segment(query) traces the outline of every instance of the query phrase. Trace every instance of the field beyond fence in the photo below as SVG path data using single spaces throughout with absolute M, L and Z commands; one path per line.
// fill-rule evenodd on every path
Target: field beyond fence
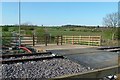
M 65 44 L 64 36 L 66 35 L 67 36 L 71 36 L 71 40 L 66 40 L 66 44 L 70 44 L 87 45 L 93 45 L 110 46 L 118 46 L 118 45 L 120 41 L 118 43 L 117 33 L 113 36 L 115 30 L 116 30 L 115 28 L 99 27 L 100 28 L 94 27 L 43 27 L 39 26 L 39 27 L 36 26 L 32 27 L 28 26 L 25 26 L 21 27 L 21 35 L 24 35 L 24 37 L 30 37 L 29 42 L 29 44 L 33 44 L 33 43 L 34 42 L 35 42 L 35 44 L 45 44 L 46 37 L 47 39 L 47 44 L 55 44 L 57 43 L 56 38 L 56 36 L 60 35 L 64 35 L 63 36 L 62 44 Z M 2 31 L 2 42 L 3 46 L 5 44 L 9 45 L 9 44 L 14 41 L 12 41 L 12 37 L 14 37 L 13 34 L 18 34 L 19 30 L 19 28 L 15 26 L 11 27 L 4 27 L 0 28 Z M 80 39 L 76 39 L 75 36 L 81 36 L 79 35 L 84 36 L 101 36 L 101 41 L 100 43 L 96 41 L 91 41 L 88 37 L 88 41 L 83 41 Z M 37 38 L 32 43 L 33 37 L 33 32 Z M 47 38 L 46 36 L 45 38 L 44 34 L 48 34 Z M 72 37 L 74 34 L 74 38 L 72 40 Z M 27 44 L 25 41 L 21 41 L 24 43 L 25 42 Z M 59 41 L 58 41 L 59 43 L 61 42 Z M 21 38 L 23 38 L 22 36 Z
M 38 36 L 40 37 L 34 36 L 21 36 L 20 41 L 21 39 L 21 44 L 24 45 L 31 45 L 35 46 L 37 44 L 45 44 L 47 47 L 47 44 L 54 44 L 58 45 L 67 44 L 71 44 L 75 45 L 73 44 L 82 45 L 87 45 L 100 46 L 101 44 L 101 36 L 55 36 L 55 38 L 51 39 L 50 36 L 47 35 L 43 37 Z M 7 37 L 3 37 L 3 41 L 4 40 L 8 39 L 10 42 L 10 44 L 14 45 L 18 43 L 19 41 L 19 37 L 9 37 L 11 38 Z

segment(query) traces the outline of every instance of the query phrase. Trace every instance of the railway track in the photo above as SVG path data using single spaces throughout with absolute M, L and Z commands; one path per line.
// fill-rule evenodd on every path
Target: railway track
M 59 58 L 65 58 L 65 56 L 72 55 L 76 55 L 72 53 L 73 54 L 69 53 L 71 54 L 56 55 L 53 56 L 51 52 L 42 52 L 44 53 L 39 53 L 27 54 L 29 53 L 23 54 L 6 54 L 0 55 L 0 58 L 4 59 L 0 61 L 2 64 L 11 63 L 23 62 L 30 61 L 44 60 L 48 59 Z M 98 50 L 94 50 L 89 52 L 84 52 L 78 54 L 93 53 L 100 52 L 101 52 L 102 49 L 102 51 L 105 50 L 110 50 L 110 52 L 114 52 L 119 51 L 119 47 L 111 47 L 107 48 L 98 48 Z M 79 53 L 75 53 L 77 54 Z
M 5 54 L 0 56 L 2 59 L 0 62 L 0 63 L 4 64 L 8 64 L 22 62 L 33 61 L 46 60 L 53 59 L 58 58 L 56 59 L 61 58 L 65 58 L 63 56 L 59 56 L 55 55 L 50 52 L 43 52 L 45 53 L 41 53 L 27 54 Z
M 116 53 L 120 53 L 120 47 L 114 47 L 106 48 L 108 47 L 104 47 L 100 48 L 95 48 L 91 49 L 93 48 L 88 48 L 88 50 L 80 49 L 76 49 L 75 51 L 71 49 L 72 50 L 67 49 L 69 50 L 65 49 L 67 50 L 47 50 L 55 54 L 65 56 L 73 55 L 82 54 L 87 54 L 98 53 L 102 53 L 100 52 L 104 53 L 109 52 L 110 53 L 115 52 Z
M 99 47 L 98 50 L 103 50 L 112 49 L 116 49 L 120 48 L 119 46 L 115 46 L 117 47 Z
M 15 63 L 22 62 L 33 61 L 46 60 L 53 59 L 58 58 L 56 59 L 61 58 L 65 58 L 62 56 L 51 56 L 49 57 L 45 57 L 37 58 L 33 58 L 29 59 L 31 58 L 25 59 L 21 59 L 9 60 L 4 60 L 0 61 L 0 63 L 4 64 Z
M 120 52 L 120 47 L 101 47 L 99 48 L 98 49 L 98 50 L 102 50 L 112 52 Z
M 89 68 L 92 69 L 98 69 L 107 67 L 117 65 L 118 59 L 118 54 L 120 54 L 116 52 L 118 51 L 111 52 L 113 51 L 101 50 L 96 49 L 98 48 L 95 48 L 91 49 L 93 48 L 90 48 L 86 49 L 77 49 L 71 50 L 73 49 L 66 50 L 68 49 L 64 50 L 51 50 L 51 52 L 57 55 L 61 55 L 68 59 L 69 59 L 79 64 L 81 64 L 86 67 L 88 67 L 89 70 Z
M 54 54 L 62 53 L 59 55 L 65 56 L 69 59 L 85 66 L 86 65 L 91 67 L 89 68 L 93 68 L 93 70 L 91 70 L 84 74 L 84 71 L 83 73 L 79 73 L 70 75 L 66 75 L 58 77 L 54 80 L 58 80 L 72 78 L 98 78 L 96 79 L 101 78 L 105 77 L 103 78 L 105 78 L 110 75 L 112 75 L 110 74 L 114 75 L 118 74 L 118 70 L 117 59 L 118 56 L 117 53 L 120 52 L 120 47 L 111 47 L 107 48 L 106 47 L 102 48 L 97 48 L 92 50 L 92 49 L 85 50 L 83 49 L 76 50 L 75 52 L 71 50 L 63 50 L 65 51 L 59 50 L 53 51 Z M 112 79 L 107 79 L 110 80 Z
M 27 54 L 17 54 L 13 55 L 13 54 L 6 55 L 6 54 L 0 57 L 4 59 L 0 61 L 2 64 L 2 66 L 0 68 L 2 70 L 1 74 L 2 72 L 2 77 L 5 78 L 22 78 L 20 77 L 25 78 L 55 78 L 53 77 L 58 76 L 66 74 L 70 74 L 80 72 L 86 71 L 87 69 L 81 65 L 78 64 L 68 59 L 65 59 L 63 56 L 55 55 L 50 52 L 46 52 L 44 53 Z M 23 56 L 26 57 L 24 60 Z M 34 56 L 36 57 L 33 57 Z M 41 57 L 38 57 L 39 56 Z
M 37 56 L 42 55 L 52 55 L 52 53 L 50 52 L 45 52 L 41 53 L 35 53 L 31 54 L 27 53 L 23 54 L 24 53 L 12 54 L 4 54 L 0 55 L 0 58 L 4 58 L 17 57 L 28 56 L 32 56 L 37 55 L 35 56 L 39 55 Z
M 80 77 L 81 78 L 81 77 L 88 77 L 89 76 L 89 74 L 95 74 L 95 76 L 92 76 L 92 77 L 95 77 L 98 78 L 98 77 L 104 77 L 104 76 L 107 76 L 110 75 L 112 73 L 112 74 L 116 74 L 116 71 L 117 71 L 117 67 L 115 67 L 115 70 L 114 67 L 111 68 L 110 69 L 105 69 L 103 68 L 103 70 L 98 69 L 99 71 L 94 71 L 94 69 L 93 70 L 89 69 L 87 67 L 82 67 L 82 66 L 80 66 L 78 67 L 78 71 L 77 72 L 73 72 L 76 71 L 78 65 L 76 65 L 76 67 L 74 66 L 75 64 L 73 65 L 73 67 L 71 67 L 72 66 L 71 61 L 70 64 L 68 66 L 66 66 L 68 62 L 65 60 L 66 57 L 68 59 L 74 62 L 75 62 L 74 59 L 79 61 L 80 58 L 80 61 L 84 59 L 86 59 L 83 61 L 84 64 L 84 61 L 86 62 L 87 61 L 89 62 L 89 64 L 85 63 L 90 66 L 89 64 L 93 64 L 94 67 L 94 61 L 97 61 L 96 59 L 100 59 L 100 60 L 98 60 L 98 62 L 95 62 L 95 64 L 98 63 L 100 60 L 103 60 L 103 62 L 102 61 L 100 63 L 103 63 L 104 62 L 104 59 L 105 59 L 105 62 L 107 59 L 104 58 L 102 57 L 101 56 L 105 56 L 105 57 L 108 57 L 108 60 L 112 61 L 111 60 L 113 61 L 112 58 L 109 55 L 108 53 L 106 53 L 107 51 L 106 50 L 108 50 L 108 49 L 103 49 L 103 50 L 96 50 L 94 49 L 94 51 L 92 49 L 90 49 L 91 51 L 88 50 L 89 52 L 88 52 L 86 50 L 83 50 L 83 52 L 79 53 L 80 51 L 78 50 L 78 51 L 76 51 L 77 53 L 74 54 L 74 51 L 71 50 L 70 51 L 67 51 L 63 53 L 69 53 L 69 54 L 63 54 L 61 55 L 61 54 L 56 54 L 54 52 L 33 53 L 33 54 L 3 54 L 3 55 L 0 55 L 1 58 L 4 59 L 0 61 L 3 64 L 4 67 L 3 67 L 6 70 L 7 73 L 3 73 L 3 74 L 6 74 L 4 75 L 5 76 L 7 75 L 9 77 L 9 75 L 7 75 L 8 72 L 10 72 L 8 71 L 9 69 L 6 69 L 6 66 L 8 67 L 11 67 L 11 66 L 14 67 L 12 68 L 15 72 L 12 72 L 12 74 L 10 76 L 12 76 L 14 73 L 16 77 L 21 77 L 22 75 L 17 75 L 18 74 L 17 71 L 20 72 L 22 68 L 23 69 L 23 72 L 26 72 L 27 73 L 27 75 L 23 73 L 20 73 L 24 75 L 28 76 L 28 75 L 34 77 L 34 76 L 41 77 L 44 76 L 46 78 L 47 77 L 47 78 L 54 78 L 56 76 L 58 80 L 58 78 L 63 78 L 63 79 L 67 77 L 67 78 L 71 78 L 71 77 Z M 17 66 L 18 65 L 18 66 L 24 66 L 24 67 L 21 67 L 21 69 L 17 70 L 15 66 Z M 34 76 L 32 74 L 29 74 L 29 68 L 30 68 L 30 70 L 33 70 L 33 72 L 32 73 L 34 73 Z M 75 75 L 68 75 L 68 71 L 69 73 L 79 73 Z M 66 76 L 59 77 L 59 76 L 66 74 Z M 39 71 L 40 73 L 34 73 L 35 72 L 37 72 L 40 69 L 41 71 Z M 115 57 L 115 56 L 113 56 L 114 55 L 114 53 L 113 54 L 111 54 L 111 56 Z M 22 62 L 22 64 L 19 64 L 19 65 L 17 64 L 16 63 L 21 63 Z M 64 70 L 64 73 L 60 71 L 62 71 L 62 69 Z M 49 75 L 47 74 L 48 72 L 51 73 Z M 42 60 L 45 60 L 46 62 L 43 62 Z M 89 73 L 86 73 L 87 71 L 90 71 Z M 104 75 L 99 75 L 99 74 L 103 74 L 104 73 Z M 32 66 L 31 68 L 27 66 Z M 48 71 L 47 73 L 44 73 L 44 72 Z M 100 56 L 100 58 L 96 58 Z M 81 61 L 79 65 L 81 65 Z M 67 68 L 67 67 L 71 67 L 71 68 Z M 57 52 L 60 53 L 60 51 Z M 90 57 L 87 57 L 87 56 L 90 56 Z M 51 66 L 51 68 L 48 67 Z M 24 69 L 27 69 L 27 70 L 24 70 Z M 54 71 L 51 71 L 51 70 L 54 70 Z M 54 69 L 52 68 L 55 67 Z M 80 56 L 79 54 L 81 54 Z M 93 59 L 92 57 L 94 57 Z M 89 60 L 90 58 L 91 60 Z M 89 61 L 91 61 L 90 63 Z M 93 61 L 93 63 L 91 63 Z M 98 64 L 100 66 L 100 64 Z M 103 64 L 101 64 L 102 66 Z M 56 65 L 56 67 L 54 65 Z M 62 68 L 61 66 L 63 66 Z M 39 66 L 40 68 L 38 68 Z M 65 69 L 64 67 L 66 67 Z M 74 70 L 72 71 L 72 69 Z M 42 70 L 44 70 L 43 72 Z M 71 71 L 69 72 L 69 70 Z M 92 73 L 91 71 L 93 71 Z M 53 74 L 52 72 L 54 72 Z M 85 72 L 85 74 L 83 74 Z M 43 74 L 42 76 L 41 74 Z M 104 52 L 105 52 L 105 55 Z M 109 52 L 112 53 L 112 52 Z M 97 53 L 97 54 L 94 54 Z M 34 63 L 31 63 L 34 62 Z M 36 67 L 35 67 L 36 64 Z M 46 68 L 46 69 L 43 69 Z M 89 54 L 89 53 L 91 53 Z M 77 57 L 79 57 L 77 58 Z M 58 59 L 56 60 L 56 59 Z M 51 60 L 53 60 L 51 61 Z M 62 62 L 63 61 L 63 63 Z M 24 62 L 26 62 L 24 63 Z M 105 63 L 105 64 L 107 64 Z M 41 64 L 43 64 L 41 65 Z M 46 67 L 45 66 L 46 65 Z M 34 70 L 36 70 L 34 71 Z M 56 74 L 58 74 L 56 75 Z M 13 77 L 15 77 L 13 76 Z M 56 52 L 56 51 L 55 51 Z M 72 52 L 71 51 L 72 51 Z M 70 52 L 71 52 L 71 53 Z M 102 53 L 101 53 L 102 52 Z M 54 53 L 54 54 L 53 53 Z M 84 53 L 84 54 L 83 53 Z M 78 55 L 77 55 L 78 54 Z M 76 57 L 77 56 L 77 57 Z M 86 57 L 87 57 L 87 58 Z M 73 60 L 72 60 L 73 59 Z M 49 61 L 50 61 L 50 62 Z M 64 63 L 65 62 L 65 63 Z M 15 63 L 15 64 L 14 64 Z M 50 63 L 50 64 L 49 64 Z M 59 64 L 58 64 L 59 63 Z M 64 64 L 63 63 L 64 63 Z M 7 65 L 6 65 L 7 64 Z M 34 64 L 34 65 L 33 65 Z M 57 64 L 57 65 L 56 65 Z M 66 64 L 66 65 L 65 65 Z M 24 68 L 25 67 L 25 68 Z M 33 68 L 32 68 L 33 67 Z M 92 68 L 92 67 L 91 67 Z M 11 69 L 11 68 L 10 68 Z M 28 69 L 27 68 L 28 68 Z M 15 70 L 14 70 L 15 69 Z M 49 70 L 50 69 L 50 70 Z M 56 70 L 57 69 L 57 70 Z M 27 72 L 26 72 L 27 71 Z M 50 71 L 50 72 L 49 71 Z M 54 71 L 55 71 L 55 72 Z M 82 73 L 81 73 L 82 72 Z M 96 74 L 97 73 L 97 74 Z M 41 75 L 41 76 L 40 76 Z M 58 76 L 58 77 L 57 76 Z

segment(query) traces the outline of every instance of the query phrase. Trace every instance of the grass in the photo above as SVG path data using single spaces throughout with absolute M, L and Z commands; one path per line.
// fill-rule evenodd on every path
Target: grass
M 107 42 L 105 41 L 112 40 L 112 35 L 115 30 L 114 28 L 102 28 L 88 27 L 45 27 L 47 28 L 43 27 L 34 27 L 35 31 L 35 34 L 39 36 L 43 36 L 45 32 L 46 33 L 47 32 L 49 34 L 53 37 L 55 36 L 62 35 L 71 36 L 75 35 L 76 36 L 81 36 L 79 35 L 84 36 L 102 36 L 102 39 L 105 40 L 104 44 L 105 43 Z M 11 34 L 13 31 L 18 32 L 18 29 L 20 28 L 16 27 L 9 27 L 8 31 L 6 32 L 7 31 L 2 31 L 2 27 L 0 27 L 0 31 L 1 31 L 3 36 L 12 36 L 12 34 Z M 28 35 L 32 35 L 33 30 L 30 29 L 33 27 L 21 27 L 21 30 L 24 30 L 25 34 Z M 22 31 L 21 34 L 23 33 Z
M 2 32 L 2 27 L 0 27 L 0 32 Z
M 89 32 L 85 33 L 87 32 L 74 31 L 49 31 L 50 34 L 54 36 L 61 35 L 72 35 L 70 36 L 74 35 L 78 36 L 81 35 L 85 36 L 92 35 L 100 35 L 100 33 L 94 32 Z
M 80 36 L 78 35 L 85 36 L 102 36 L 103 39 L 111 39 L 112 38 L 112 34 L 113 30 L 111 29 L 106 29 L 96 28 L 98 29 L 94 28 L 86 28 L 82 27 L 78 28 L 79 27 L 75 28 L 72 28 L 74 27 L 70 28 L 61 27 L 57 28 L 58 27 L 46 28 L 37 27 L 35 28 L 36 34 L 40 35 L 46 32 L 50 34 L 51 34 L 51 36 L 63 35 L 67 35 L 74 36 L 72 35 Z M 8 32 L 3 31 L 3 33 L 1 34 L 6 35 L 11 35 L 11 32 L 15 31 L 18 32 L 18 28 L 14 27 L 10 27 Z M 32 30 L 26 29 L 25 27 L 25 32 L 28 36 L 29 34 L 32 35 Z M 24 28 L 21 29 L 24 30 Z M 42 31 L 45 30 L 46 29 L 46 31 Z M 1 27 L 0 29 L 2 30 Z
M 2 36 L 2 27 L 0 27 L 0 36 Z
M 87 28 L 81 27 L 77 28 L 79 27 L 75 28 L 77 27 L 73 28 L 72 26 L 72 28 L 58 27 L 59 28 L 55 27 L 53 27 L 47 28 L 49 27 L 45 28 L 38 27 L 34 28 L 37 34 L 37 32 L 42 32 L 44 32 L 42 33 L 46 32 L 54 36 L 61 35 L 85 35 L 83 36 L 87 35 L 85 36 L 92 35 L 102 35 L 104 39 L 105 38 L 107 38 L 105 37 L 110 38 L 112 33 L 113 29 L 106 29 L 102 28 L 104 29 L 100 28 Z M 18 28 L 16 27 L 10 27 L 8 33 L 10 33 L 14 31 L 18 32 Z M 23 31 L 24 29 L 27 34 L 31 34 L 32 30 L 29 30 L 29 28 L 24 28 L 26 29 L 22 28 Z M 46 29 L 46 31 L 42 31 L 45 30 Z M 1 26 L 0 29 L 1 31 Z M 5 32 L 4 30 L 3 33 Z
M 107 31 L 99 32 L 95 32 L 97 31 L 93 32 L 87 31 L 88 32 L 84 31 L 81 30 L 80 32 L 79 30 L 74 31 L 70 31 L 66 30 L 68 31 L 60 30 L 48 30 L 48 31 L 52 36 L 63 35 L 67 35 L 74 36 L 72 35 L 81 36 L 79 35 L 84 36 L 102 36 L 103 39 L 111 39 L 112 33 L 112 31 L 111 31 L 105 32 Z

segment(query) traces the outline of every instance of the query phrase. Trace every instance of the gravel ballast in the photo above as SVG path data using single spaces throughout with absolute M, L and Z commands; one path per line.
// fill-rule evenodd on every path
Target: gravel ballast
M 89 68 L 86 68 L 81 65 L 67 59 L 51 59 L 51 60 L 35 61 L 31 61 L 22 63 L 6 64 L 2 64 L 0 68 L 2 72 L 2 76 L 0 77 L 5 78 L 52 78 L 65 75 L 76 73 L 83 72 L 90 70 Z

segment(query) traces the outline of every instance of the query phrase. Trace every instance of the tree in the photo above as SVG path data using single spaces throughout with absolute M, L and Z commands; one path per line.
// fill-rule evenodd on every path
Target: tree
M 117 12 L 115 13 L 107 14 L 103 19 L 103 25 L 107 26 L 108 27 L 113 27 L 112 40 L 113 40 L 117 37 L 115 37 L 118 33 L 117 29 L 118 25 L 118 13 Z
M 108 27 L 117 27 L 118 25 L 118 13 L 110 13 L 112 14 L 107 14 L 103 19 L 103 25 L 107 26 Z

